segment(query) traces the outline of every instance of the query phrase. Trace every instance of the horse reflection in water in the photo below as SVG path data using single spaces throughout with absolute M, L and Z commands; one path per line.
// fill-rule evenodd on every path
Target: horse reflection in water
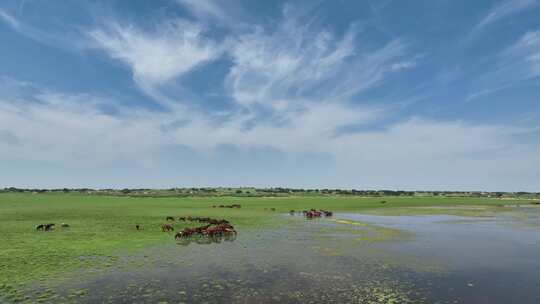
M 216 243 L 220 243 L 224 241 L 228 242 L 232 242 L 236 240 L 236 233 L 234 234 L 229 234 L 210 236 L 200 236 L 198 235 L 187 237 L 177 239 L 177 244 L 183 246 L 187 246 L 193 243 L 204 245 L 212 244 Z

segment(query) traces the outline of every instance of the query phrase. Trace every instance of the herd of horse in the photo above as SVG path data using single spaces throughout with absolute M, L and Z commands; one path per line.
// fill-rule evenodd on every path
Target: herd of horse
M 187 222 L 185 221 L 204 223 L 205 225 L 194 227 L 187 227 L 176 233 L 174 237 L 177 240 L 185 240 L 193 236 L 206 237 L 215 241 L 224 238 L 227 240 L 233 240 L 236 236 L 237 232 L 230 222 L 224 219 L 215 219 L 208 217 L 201 217 L 184 216 L 178 217 L 178 221 Z M 309 210 L 304 210 L 297 213 L 302 215 L 307 219 L 311 219 L 323 217 L 329 217 L 333 216 L 333 212 L 331 211 L 320 209 L 321 210 L 311 209 Z M 55 225 L 54 223 L 38 224 L 35 230 L 42 231 L 50 231 L 54 229 Z M 161 230 L 164 232 L 172 232 L 175 230 L 172 224 L 166 223 L 161 225 Z M 241 208 L 240 204 L 234 204 L 230 205 L 226 205 L 212 206 L 215 208 Z M 172 216 L 167 216 L 165 220 L 175 222 L 176 218 Z M 63 222 L 60 227 L 64 228 L 68 228 L 71 226 Z M 143 228 L 139 223 L 135 225 L 136 230 L 140 230 Z M 293 215 L 297 214 L 296 210 L 291 210 L 289 214 Z M 275 211 L 275 208 L 270 208 L 271 211 Z
M 237 233 L 234 227 L 227 220 L 223 219 L 214 219 L 207 217 L 193 217 L 190 216 L 186 217 L 178 217 L 178 221 L 186 221 L 203 223 L 207 224 L 202 226 L 196 227 L 187 227 L 180 231 L 175 234 L 175 239 L 177 240 L 194 236 L 217 237 L 227 236 L 232 235 Z M 167 223 L 162 225 L 161 228 L 163 232 L 170 232 L 175 230 L 172 224 Z M 175 221 L 175 218 L 171 216 L 167 216 L 165 221 Z
M 215 219 L 207 217 L 193 217 L 190 216 L 186 217 L 178 217 L 178 221 L 188 221 L 193 222 L 206 223 L 206 225 L 195 227 L 187 227 L 175 234 L 175 239 L 180 239 L 195 236 L 207 236 L 213 238 L 234 235 L 238 234 L 235 229 L 226 219 Z M 50 231 L 54 229 L 56 225 L 55 223 L 47 223 L 43 224 L 39 224 L 34 228 L 38 231 Z M 163 232 L 175 231 L 173 225 L 167 223 L 160 226 Z M 171 216 L 167 216 L 165 221 L 175 221 L 175 218 Z M 70 228 L 69 224 L 63 223 L 59 226 L 63 228 Z M 135 225 L 136 230 L 142 230 L 142 226 L 139 224 Z
M 232 204 L 230 205 L 213 205 L 213 208 L 218 208 L 216 207 L 223 208 L 241 208 L 241 205 L 239 204 Z
M 54 224 L 56 223 L 48 223 L 44 224 L 40 224 L 35 227 L 36 230 L 39 231 L 50 231 L 54 229 L 56 225 Z M 69 224 L 63 223 L 61 225 L 62 228 L 68 228 L 71 226 L 67 225 Z
M 300 212 L 298 212 L 307 218 L 307 219 L 311 219 L 323 217 L 331 217 L 333 216 L 333 212 L 331 211 L 320 209 L 321 210 L 311 209 L 309 210 L 304 210 Z M 293 215 L 297 214 L 296 213 L 296 211 L 294 210 L 290 210 L 290 214 Z

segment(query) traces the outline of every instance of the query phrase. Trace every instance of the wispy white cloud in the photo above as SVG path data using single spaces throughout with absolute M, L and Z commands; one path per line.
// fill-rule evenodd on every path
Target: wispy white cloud
M 514 43 L 502 51 L 498 55 L 492 69 L 486 71 L 478 80 L 478 90 L 468 95 L 465 101 L 471 101 L 512 87 L 540 76 L 540 30 L 527 32 Z
M 482 28 L 499 20 L 509 16 L 524 11 L 532 6 L 540 3 L 536 0 L 502 0 L 490 10 L 485 17 L 483 17 L 476 27 L 478 29 Z
M 391 65 L 391 70 L 395 71 L 399 70 L 412 68 L 416 66 L 416 62 L 412 61 L 401 61 L 403 62 L 398 62 Z
M 20 28 L 20 24 L 18 20 L 7 12 L 3 10 L 0 9 L 0 20 L 4 21 L 5 23 L 14 29 L 18 29 Z
M 238 103 L 244 105 L 259 104 L 279 108 L 294 106 L 295 102 L 303 100 L 319 101 L 332 99 L 334 102 L 345 101 L 362 91 L 381 83 L 386 74 L 399 70 L 412 67 L 411 63 L 405 64 L 402 60 L 406 53 L 404 44 L 399 40 L 390 41 L 384 46 L 366 51 L 357 50 L 357 27 L 353 25 L 341 38 L 329 31 L 314 27 L 309 23 L 304 23 L 295 16 L 290 16 L 285 9 L 282 22 L 274 29 L 256 28 L 253 32 L 240 35 L 231 43 L 230 52 L 234 64 L 226 78 L 231 94 Z
M 201 1 L 193 0 L 177 0 L 179 3 L 187 8 L 197 17 L 201 19 L 210 18 L 216 19 L 223 22 L 228 23 L 232 22 L 231 17 L 225 11 L 225 7 L 230 4 L 228 2 L 225 6 L 224 4 L 214 0 Z
M 143 31 L 133 26 L 123 26 L 113 23 L 109 27 L 91 30 L 88 34 L 98 47 L 104 49 L 111 58 L 119 60 L 131 68 L 134 79 L 144 92 L 163 104 L 174 104 L 173 100 L 160 90 L 160 86 L 170 82 L 200 66 L 226 54 L 233 62 L 226 79 L 226 85 L 232 98 L 237 104 L 251 109 L 261 105 L 286 114 L 287 111 L 297 111 L 314 102 L 346 102 L 357 93 L 380 84 L 387 74 L 414 67 L 416 61 L 406 60 L 406 45 L 400 40 L 389 41 L 386 45 L 373 49 L 367 46 L 362 52 L 356 48 L 358 28 L 354 25 L 342 36 L 338 37 L 330 31 L 302 22 L 301 17 L 286 8 L 280 25 L 275 29 L 266 29 L 257 26 L 237 32 L 233 31 L 220 42 L 210 39 L 204 35 L 204 29 L 200 24 L 183 20 L 168 21 L 159 25 L 152 31 Z M 184 5 L 190 5 L 209 14 L 221 14 L 221 10 L 211 2 L 200 4 L 183 1 Z
M 510 69 L 514 71 L 519 75 L 521 79 L 531 78 L 540 76 L 540 30 L 528 32 L 521 37 L 516 43 L 503 52 L 502 57 L 502 67 L 506 69 Z
M 89 37 L 95 42 L 95 46 L 104 50 L 111 58 L 119 60 L 128 66 L 132 71 L 134 80 L 146 92 L 153 96 L 159 95 L 159 91 L 155 88 L 189 72 L 201 64 L 214 59 L 221 53 L 221 48 L 214 42 L 204 37 L 203 33 L 204 29 L 199 25 L 183 20 L 173 20 L 157 25 L 154 31 L 149 32 L 140 30 L 133 26 L 113 23 L 106 28 L 95 29 L 88 32 Z
M 77 52 L 87 47 L 85 39 L 80 39 L 80 33 L 77 27 L 68 27 L 64 28 L 60 31 L 57 29 L 53 30 L 41 28 L 25 21 L 25 19 L 20 16 L 11 13 L 5 10 L 0 9 L 0 24 L 3 22 L 9 26 L 14 31 L 27 38 L 47 46 L 58 48 L 68 51 L 73 51 Z

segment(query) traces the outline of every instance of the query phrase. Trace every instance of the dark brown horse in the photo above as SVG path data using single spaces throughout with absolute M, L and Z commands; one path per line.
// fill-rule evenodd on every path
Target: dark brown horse
M 174 227 L 172 225 L 168 224 L 163 224 L 161 227 L 163 232 L 165 232 L 174 231 Z

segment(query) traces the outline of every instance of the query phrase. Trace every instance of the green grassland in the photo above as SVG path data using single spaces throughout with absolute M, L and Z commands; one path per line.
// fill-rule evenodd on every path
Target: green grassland
M 41 282 L 65 279 L 67 274 L 79 269 L 106 267 L 113 265 L 120 256 L 166 242 L 172 242 L 173 234 L 160 232 L 160 227 L 165 221 L 165 216 L 202 216 L 227 219 L 242 233 L 278 225 L 284 220 L 281 214 L 294 210 L 302 210 L 311 208 L 353 212 L 377 212 L 390 208 L 397 210 L 407 207 L 464 206 L 498 206 L 504 204 L 529 202 L 516 200 L 504 201 L 490 198 L 438 197 L 348 197 L 342 196 L 240 197 L 226 197 L 140 198 L 66 193 L 47 193 L 43 194 L 21 193 L 2 193 L 0 197 L 0 292 L 17 286 L 22 287 Z M 54 231 L 46 232 L 35 231 L 35 225 L 43 223 L 69 223 L 70 228 L 63 229 L 58 226 Z M 233 203 L 242 204 L 242 209 L 212 208 L 216 205 Z M 175 222 L 176 229 L 195 224 Z M 430 212 L 446 212 L 444 208 L 432 208 Z M 137 231 L 134 224 L 140 224 L 144 230 Z

